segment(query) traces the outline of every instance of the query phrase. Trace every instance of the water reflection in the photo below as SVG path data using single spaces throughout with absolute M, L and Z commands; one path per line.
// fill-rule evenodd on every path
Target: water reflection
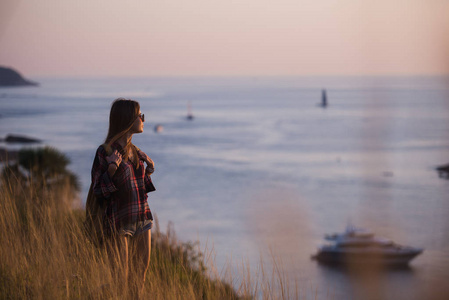
M 339 288 L 335 291 L 336 299 L 348 299 L 413 299 L 411 298 L 405 298 L 402 292 L 400 296 L 396 293 L 392 293 L 390 287 L 394 281 L 409 281 L 413 280 L 414 273 L 414 269 L 408 265 L 404 266 L 392 266 L 388 267 L 359 265 L 360 266 L 336 264 L 329 264 L 317 263 L 319 276 L 321 277 L 323 282 L 333 282 Z

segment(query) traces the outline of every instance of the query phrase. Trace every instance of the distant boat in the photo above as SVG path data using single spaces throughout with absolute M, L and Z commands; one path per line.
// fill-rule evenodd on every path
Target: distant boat
M 327 101 L 327 96 L 326 91 L 324 88 L 322 91 L 322 96 L 321 107 L 325 108 L 325 106 L 326 108 L 328 104 Z
M 157 133 L 159 133 L 163 132 L 164 129 L 163 126 L 164 125 L 158 124 L 156 126 L 155 124 L 154 131 Z
M 436 168 L 436 170 L 437 170 L 440 177 L 442 178 L 449 179 L 449 164 L 445 164 L 447 165 L 442 165 Z
M 325 239 L 333 242 L 332 244 L 320 246 L 318 252 L 312 258 L 324 263 L 337 263 L 341 264 L 354 263 L 359 263 L 364 265 L 368 264 L 395 265 L 406 265 L 414 258 L 423 252 L 425 249 L 399 245 L 390 240 L 376 236 L 371 232 L 367 230 L 348 226 L 345 232 L 325 236 Z
M 190 100 L 187 105 L 187 109 L 188 111 L 186 119 L 187 117 L 187 120 L 193 120 L 194 118 L 191 107 L 191 105 Z

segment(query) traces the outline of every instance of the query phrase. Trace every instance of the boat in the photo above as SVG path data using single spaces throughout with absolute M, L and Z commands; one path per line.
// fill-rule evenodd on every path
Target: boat
M 322 91 L 322 98 L 321 107 L 325 108 L 325 106 L 326 108 L 328 104 L 327 103 L 327 96 L 326 91 L 324 88 Z
M 348 225 L 344 233 L 339 233 L 329 234 L 325 235 L 325 239 L 333 241 L 339 239 L 363 239 L 372 238 L 374 237 L 374 233 L 364 228 L 358 228 L 351 225 Z
M 187 105 L 187 109 L 188 111 L 186 119 L 189 120 L 193 120 L 194 118 L 194 114 L 193 116 L 190 100 Z
M 438 166 L 436 169 L 438 172 L 440 178 L 449 179 L 449 164 L 445 164 L 445 165 Z
M 156 133 L 160 133 L 163 132 L 164 128 L 162 124 L 157 124 L 156 126 L 155 124 L 154 130 Z
M 375 236 L 375 234 L 365 229 L 348 226 L 345 232 L 326 235 L 325 239 L 333 242 L 319 247 L 317 253 L 311 257 L 322 263 L 345 264 L 351 264 L 355 263 L 366 264 L 376 264 L 388 266 L 395 265 L 407 265 L 413 259 L 424 251 L 424 249 L 400 245 L 395 243 L 391 240 L 384 238 Z

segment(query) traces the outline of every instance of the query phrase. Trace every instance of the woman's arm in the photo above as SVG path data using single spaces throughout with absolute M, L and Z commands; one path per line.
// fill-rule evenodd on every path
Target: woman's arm
M 115 163 L 112 162 L 111 156 L 106 156 L 106 152 L 103 147 L 99 147 L 97 151 L 96 156 L 93 163 L 92 170 L 92 174 L 93 191 L 96 196 L 106 198 L 110 198 L 111 194 L 118 190 L 113 183 L 112 178 L 116 171 L 119 164 L 115 159 L 114 161 Z
M 150 174 L 154 173 L 154 162 L 148 155 L 138 148 L 136 147 L 137 152 L 139 159 L 144 161 L 145 163 L 146 161 L 147 166 L 145 172 L 146 170 L 146 175 L 152 175 Z
M 153 174 L 154 170 L 154 163 L 152 159 L 146 154 L 138 148 L 136 146 L 137 153 L 139 157 L 139 159 L 144 161 L 145 163 L 146 161 L 147 166 L 145 169 L 145 176 L 144 181 L 145 179 L 145 183 L 146 193 L 151 192 L 156 190 L 152 182 L 150 175 Z

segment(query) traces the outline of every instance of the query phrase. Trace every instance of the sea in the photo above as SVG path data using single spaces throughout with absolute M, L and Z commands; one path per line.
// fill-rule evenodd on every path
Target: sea
M 66 154 L 71 162 L 68 168 L 78 176 L 82 186 L 80 198 L 84 202 L 90 183 L 90 172 L 96 149 L 106 138 L 110 106 L 114 99 L 122 97 L 138 100 L 145 115 L 144 133 L 133 135 L 133 142 L 155 161 L 155 173 L 151 176 L 157 190 L 149 195 L 149 204 L 163 232 L 171 225 L 180 241 L 197 243 L 198 249 L 204 252 L 206 263 L 215 265 L 215 271 L 225 277 L 232 273 L 235 288 L 250 273 L 255 283 L 262 276 L 282 275 L 272 284 L 291 282 L 288 298 L 313 299 L 449 299 L 447 280 L 449 273 L 449 180 L 440 177 L 435 167 L 449 163 L 449 78 L 435 76 L 349 77 L 165 77 L 135 78 L 32 78 L 40 83 L 39 87 L 0 88 L 0 139 L 12 134 L 40 139 L 43 143 L 27 145 L 0 142 L 0 147 L 15 150 L 25 147 L 54 147 Z M 311 259 L 326 234 L 344 231 L 347 225 L 366 228 L 399 244 L 425 248 L 424 252 L 405 268 L 380 270 L 374 277 L 352 272 L 345 268 L 323 265 Z M 321 106 L 324 89 L 327 97 L 327 106 Z M 187 118 L 188 112 L 193 114 L 192 121 Z

